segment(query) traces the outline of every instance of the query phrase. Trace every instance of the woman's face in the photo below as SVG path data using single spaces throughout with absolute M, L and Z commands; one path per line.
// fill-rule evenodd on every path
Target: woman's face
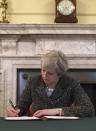
M 59 77 L 55 69 L 51 67 L 50 69 L 49 67 L 47 68 L 42 67 L 41 73 L 42 75 L 42 77 L 45 83 L 48 85 L 54 84 L 58 82 L 59 78 Z

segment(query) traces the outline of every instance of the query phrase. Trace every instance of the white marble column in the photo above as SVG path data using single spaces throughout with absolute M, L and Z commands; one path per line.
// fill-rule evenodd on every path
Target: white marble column
M 4 81 L 5 75 L 5 71 L 4 70 L 0 70 L 0 116 L 4 116 L 5 112 L 4 108 L 5 110 L 5 85 L 4 83 L 5 79 Z

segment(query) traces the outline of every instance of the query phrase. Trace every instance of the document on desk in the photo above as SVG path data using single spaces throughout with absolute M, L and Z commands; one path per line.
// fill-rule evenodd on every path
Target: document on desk
M 67 119 L 72 120 L 81 119 L 79 117 L 69 116 L 43 116 L 48 119 L 52 119 L 57 120 L 55 119 L 60 120 L 69 120 Z
M 39 118 L 37 117 L 33 117 L 23 116 L 21 117 L 5 117 L 4 120 L 18 120 L 16 121 L 21 120 L 77 120 L 81 118 L 78 117 L 76 117 L 72 116 L 74 117 L 70 116 L 71 117 L 63 116 L 44 116 Z
M 39 120 L 41 118 L 35 117 L 30 117 L 26 116 L 23 116 L 19 117 L 4 117 L 4 120 Z

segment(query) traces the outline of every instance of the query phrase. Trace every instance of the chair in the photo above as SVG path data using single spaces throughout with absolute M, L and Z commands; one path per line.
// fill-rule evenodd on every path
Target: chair
M 34 112 L 33 113 L 34 108 L 32 103 L 29 108 L 28 116 L 29 114 L 29 116 L 33 116 Z

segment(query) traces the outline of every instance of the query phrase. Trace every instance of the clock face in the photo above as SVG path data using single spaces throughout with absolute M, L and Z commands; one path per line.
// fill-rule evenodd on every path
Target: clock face
M 69 0 L 63 0 L 58 4 L 57 9 L 61 15 L 66 15 L 64 16 L 71 15 L 75 9 L 75 7 L 73 3 L 74 2 L 72 2 Z

